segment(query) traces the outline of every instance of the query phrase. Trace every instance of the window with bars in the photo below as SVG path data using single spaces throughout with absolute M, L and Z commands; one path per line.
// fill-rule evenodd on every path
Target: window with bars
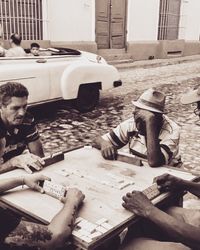
M 174 40 L 178 39 L 179 30 L 180 10 L 181 4 L 181 0 L 160 0 L 159 20 L 158 33 L 158 40 Z
M 17 33 L 21 35 L 23 40 L 43 40 L 43 27 L 42 4 L 42 0 L 0 0 L 0 23 L 2 27 L 3 33 L 3 39 L 7 41 L 12 33 Z

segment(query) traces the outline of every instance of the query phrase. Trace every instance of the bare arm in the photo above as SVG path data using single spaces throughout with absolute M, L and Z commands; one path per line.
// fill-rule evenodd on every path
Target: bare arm
M 145 136 L 147 149 L 147 156 L 148 162 L 151 167 L 158 167 L 164 164 L 165 162 L 165 158 L 161 150 L 160 144 L 159 141 L 159 136 L 160 128 L 158 119 L 154 113 L 146 110 L 140 109 L 136 109 L 134 113 L 135 122 L 138 129 L 139 133 Z
M 24 184 L 24 177 L 15 177 L 17 178 L 12 178 L 1 180 L 0 185 L 0 194 L 1 194 L 8 190 Z
M 198 249 L 200 242 L 200 228 L 195 227 L 189 224 L 188 224 L 181 220 L 177 220 L 177 219 L 155 207 L 154 206 L 145 195 L 141 192 L 136 191 L 131 193 L 125 194 L 127 195 L 123 197 L 124 202 L 122 205 L 127 209 L 135 214 L 150 220 L 163 230 L 174 240 L 178 242 L 180 242 L 187 245 L 191 247 L 197 247 Z
M 146 218 L 150 220 L 165 231 L 170 237 L 176 241 L 180 242 L 191 247 L 196 247 L 198 248 L 200 244 L 200 236 L 199 238 L 200 232 L 200 228 L 188 224 L 181 220 L 177 220 L 177 219 L 171 216 L 166 213 L 155 207 L 153 207 L 148 214 Z
M 105 140 L 100 136 L 95 139 L 94 144 L 93 146 L 96 147 L 96 148 L 101 150 L 102 155 L 105 159 L 114 160 L 116 159 L 117 155 L 117 147 L 115 147 L 115 146 L 111 144 L 111 142 Z
M 59 249 L 64 246 L 69 236 L 70 236 L 74 226 L 74 222 L 79 208 L 84 198 L 82 192 L 77 189 L 73 188 L 74 189 L 68 189 L 66 198 L 62 200 L 65 204 L 58 214 L 57 213 L 48 226 L 43 225 L 39 224 L 22 221 L 12 234 L 4 241 L 10 245 L 26 247 L 28 248 L 32 246 L 35 247 L 39 247 L 42 249 Z
M 30 152 L 31 153 L 40 157 L 44 157 L 44 153 L 41 141 L 39 140 L 41 139 L 37 139 L 37 140 L 28 143 L 28 147 Z
M 53 235 L 53 240 L 52 244 L 56 247 L 58 246 L 62 246 L 67 239 L 71 234 L 74 227 L 74 224 L 78 210 L 81 204 L 85 197 L 82 193 L 82 192 L 77 189 L 73 188 L 74 189 L 68 189 L 66 198 L 61 200 L 65 203 L 63 207 L 59 213 L 54 217 L 48 227 L 49 231 L 51 231 Z
M 188 191 L 193 194 L 200 198 L 200 183 L 196 183 L 191 181 L 184 180 L 180 178 L 176 177 L 172 175 L 167 174 L 163 174 L 163 175 L 156 177 L 155 180 L 156 181 L 159 188 L 164 191 Z
M 4 163 L 0 165 L 0 174 L 10 171 L 16 169 L 16 168 L 17 167 L 13 166 L 12 165 L 9 160 Z
M 146 122 L 146 132 L 147 130 L 146 136 L 147 152 L 147 156 L 148 162 L 151 167 L 158 167 L 164 164 L 165 164 L 165 159 L 160 147 L 159 138 L 158 140 L 159 134 L 159 132 L 158 127 L 156 123 L 156 120 L 154 116 L 153 116 L 148 120 Z
M 27 176 L 23 176 L 11 178 L 6 179 L 2 179 L 0 183 L 0 194 L 4 193 L 4 192 L 21 185 L 26 185 L 30 188 L 34 190 L 36 190 L 40 192 L 43 192 L 42 188 L 38 185 L 38 183 L 39 181 L 50 180 L 50 178 L 40 174 L 33 174 L 35 175 Z

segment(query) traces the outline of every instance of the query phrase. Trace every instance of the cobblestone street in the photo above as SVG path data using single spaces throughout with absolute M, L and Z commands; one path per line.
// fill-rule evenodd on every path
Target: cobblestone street
M 200 128 L 197 124 L 198 119 L 193 112 L 194 108 L 189 105 L 181 105 L 179 101 L 181 94 L 185 92 L 191 87 L 197 86 L 200 79 L 200 59 L 195 61 L 190 61 L 172 65 L 149 68 L 134 68 L 120 69 L 121 78 L 123 82 L 123 86 L 106 92 L 102 92 L 99 106 L 94 111 L 85 114 L 81 114 L 69 106 L 66 106 L 62 103 L 53 108 L 50 106 L 45 107 L 45 114 L 42 119 L 37 115 L 41 136 L 46 153 L 64 150 L 91 142 L 97 135 L 102 134 L 114 127 L 121 121 L 131 116 L 132 112 L 132 107 L 131 100 L 135 99 L 146 89 L 150 87 L 155 86 L 167 94 L 167 104 L 168 116 L 172 118 L 181 126 L 181 136 L 180 149 L 185 168 L 200 171 L 199 163 L 200 159 L 198 151 L 200 136 Z M 44 113 L 44 109 L 40 111 L 40 115 Z

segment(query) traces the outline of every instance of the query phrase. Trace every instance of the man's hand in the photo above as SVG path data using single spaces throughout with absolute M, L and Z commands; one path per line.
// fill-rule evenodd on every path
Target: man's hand
M 101 144 L 101 151 L 102 155 L 105 159 L 112 160 L 116 160 L 117 156 L 117 148 L 115 147 L 109 142 L 105 140 L 103 140 Z
M 133 112 L 136 123 L 138 119 L 139 119 L 144 122 L 146 123 L 147 122 L 152 119 L 155 119 L 155 116 L 153 112 L 147 110 L 136 108 L 134 112 Z
M 134 112 L 133 113 L 136 125 L 137 128 L 139 133 L 142 135 L 146 135 L 147 131 L 146 133 L 147 124 L 149 124 L 151 127 L 155 122 L 155 120 L 156 118 L 154 113 L 147 110 L 136 108 Z
M 180 190 L 184 189 L 184 180 L 176 177 L 172 175 L 168 174 L 164 174 L 160 176 L 159 176 L 154 179 L 154 182 L 157 182 L 158 188 L 162 191 L 169 191 Z
M 136 214 L 137 215 L 147 218 L 149 215 L 152 209 L 154 209 L 154 207 L 150 200 L 141 192 L 137 191 L 133 191 L 132 193 L 127 193 L 125 197 L 124 195 L 122 198 L 124 202 L 123 204 L 122 202 L 122 206 L 128 210 Z
M 23 181 L 25 185 L 26 185 L 30 188 L 39 192 L 44 193 L 44 191 L 42 187 L 40 187 L 38 183 L 40 182 L 38 181 L 52 180 L 48 177 L 40 174 L 34 174 L 30 176 L 27 176 L 23 177 Z
M 85 197 L 85 196 L 79 189 L 75 188 L 70 188 L 67 190 L 67 194 L 66 197 L 61 197 L 60 200 L 61 202 L 66 203 L 66 202 L 70 204 L 72 204 L 78 207 L 79 206 L 81 205 Z
M 35 170 L 40 171 L 45 163 L 43 159 L 33 154 L 29 153 L 24 153 L 26 154 L 22 154 L 18 156 L 16 156 L 14 157 L 9 160 L 9 164 L 14 167 L 21 168 L 23 168 L 26 172 L 31 173 Z

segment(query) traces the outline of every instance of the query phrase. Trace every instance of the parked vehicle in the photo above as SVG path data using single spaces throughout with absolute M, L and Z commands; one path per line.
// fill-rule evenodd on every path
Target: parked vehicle
M 100 94 L 100 90 L 104 90 L 119 86 L 123 83 L 119 80 L 119 73 L 115 67 L 107 64 L 105 60 L 96 54 L 70 49 L 57 48 L 46 51 L 49 53 L 44 52 L 39 56 L 31 56 L 12 58 L 0 57 L 0 85 L 9 81 L 15 81 L 24 84 L 28 89 L 30 94 L 29 99 L 29 105 L 34 106 L 43 103 L 55 101 L 60 99 L 73 100 L 76 107 L 79 111 L 84 112 L 92 110 L 98 103 Z

